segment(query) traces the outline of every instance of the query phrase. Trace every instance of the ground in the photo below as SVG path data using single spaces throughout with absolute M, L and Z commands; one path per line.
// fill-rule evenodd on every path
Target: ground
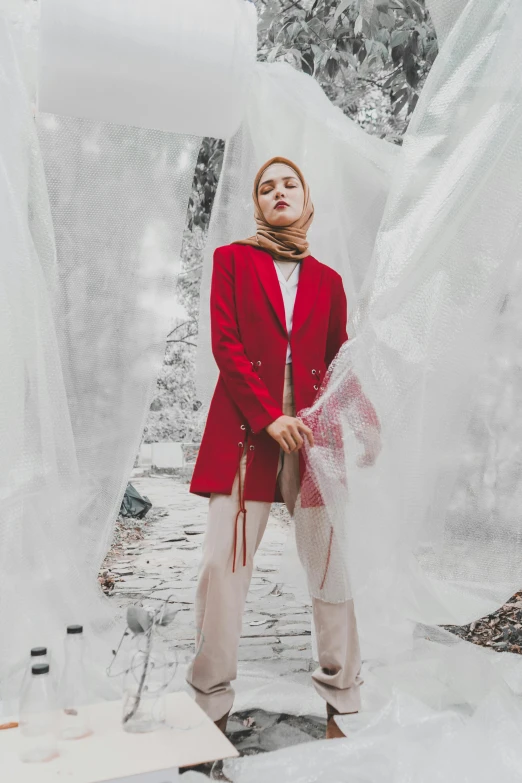
M 148 496 L 153 503 L 153 508 L 143 520 L 119 518 L 112 547 L 105 561 L 100 577 L 104 590 L 121 606 L 144 599 L 149 603 L 169 598 L 169 603 L 181 610 L 167 632 L 167 647 L 183 660 L 191 657 L 194 641 L 194 615 L 193 608 L 198 566 L 208 504 L 206 499 L 189 494 L 187 482 L 178 476 L 150 474 L 135 470 L 130 481 L 142 495 Z M 310 673 L 316 665 L 311 656 L 311 608 L 278 589 L 276 578 L 289 520 L 283 507 L 275 506 L 257 557 L 245 613 L 239 655 L 240 662 L 268 662 L 274 676 L 290 676 L 310 685 Z M 270 750 L 324 737 L 326 720 L 315 717 L 298 717 L 259 710 L 235 713 L 229 722 L 228 735 L 241 753 L 250 754 Z
M 189 660 L 193 650 L 194 624 L 193 604 L 208 501 L 188 493 L 188 482 L 181 476 L 147 473 L 135 469 L 130 481 L 142 495 L 148 496 L 153 503 L 152 509 L 143 520 L 119 518 L 111 550 L 106 559 L 100 577 L 103 588 L 121 607 L 143 600 L 149 603 L 165 600 L 180 610 L 165 636 L 166 649 L 180 660 Z M 310 673 L 316 665 L 311 656 L 311 608 L 286 592 L 281 592 L 277 583 L 277 574 L 289 519 L 283 506 L 275 505 L 256 560 L 251 589 L 248 595 L 239 654 L 240 662 L 265 665 L 273 676 L 310 684 Z M 229 722 L 229 737 L 242 754 L 252 754 L 301 743 L 324 736 L 326 719 L 308 716 L 298 717 L 260 710 L 236 711 Z M 447 628 L 468 641 L 502 651 L 522 652 L 522 593 L 518 593 L 503 607 L 492 615 L 468 626 Z

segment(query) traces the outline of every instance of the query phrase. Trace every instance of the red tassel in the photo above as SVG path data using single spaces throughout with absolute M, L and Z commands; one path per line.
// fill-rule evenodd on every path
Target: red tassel
M 235 568 L 237 549 L 237 525 L 239 516 L 241 512 L 241 509 L 236 516 L 235 523 L 234 537 L 233 560 L 233 565 L 232 570 L 233 574 L 235 572 Z
M 331 551 L 333 536 L 333 526 L 331 529 L 329 545 L 327 559 L 326 566 L 322 582 L 321 581 L 320 589 L 322 590 L 324 586 L 326 579 L 328 571 L 331 555 Z
M 232 571 L 235 572 L 235 568 L 237 549 L 237 529 L 239 517 L 243 513 L 243 524 L 242 528 L 243 532 L 243 539 L 242 543 L 243 547 L 243 566 L 246 566 L 246 522 L 247 510 L 244 501 L 244 487 L 243 478 L 241 474 L 241 460 L 243 455 L 242 450 L 243 447 L 240 447 L 239 464 L 238 472 L 239 477 L 238 481 L 239 485 L 238 489 L 239 501 L 239 510 L 236 516 L 235 524 L 234 539 L 233 566 Z M 250 460 L 247 460 L 247 463 L 245 467 L 245 479 L 246 477 L 246 470 L 248 467 Z
M 247 550 L 246 543 L 246 522 L 247 512 L 246 507 L 243 512 L 243 565 L 245 568 L 246 564 L 246 548 Z

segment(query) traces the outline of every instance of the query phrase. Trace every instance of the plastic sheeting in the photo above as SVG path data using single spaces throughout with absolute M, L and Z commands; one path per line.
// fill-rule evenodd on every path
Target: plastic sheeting
M 324 499 L 324 541 L 333 529 L 340 569 L 334 569 L 327 600 L 345 600 L 348 588 L 354 596 L 364 659 L 363 713 L 343 721 L 351 741 L 288 751 L 227 764 L 227 775 L 235 781 L 287 780 L 434 781 L 489 780 L 494 774 L 510 781 L 520 780 L 520 695 L 522 691 L 522 661 L 516 656 L 478 649 L 436 628 L 435 624 L 467 623 L 497 608 L 522 585 L 520 406 L 520 256 L 522 217 L 522 59 L 519 44 L 522 27 L 522 6 L 512 0 L 471 0 L 446 17 L 446 4 L 431 3 L 445 42 L 427 81 L 395 165 L 385 183 L 389 189 L 357 299 L 352 298 L 351 340 L 341 350 L 315 406 L 301 415 L 313 428 L 318 446 L 307 451 L 314 483 Z M 246 177 L 274 147 L 252 144 L 264 131 L 258 127 L 242 126 L 242 136 L 228 145 L 222 192 L 216 208 L 234 214 L 250 207 L 246 185 L 237 194 L 225 184 L 240 165 Z M 312 172 L 311 185 L 315 201 L 314 157 L 330 147 L 330 123 L 326 114 L 324 126 L 303 153 L 308 125 L 296 127 L 281 152 Z M 371 400 L 381 420 L 383 448 L 374 467 L 358 465 L 364 406 L 358 388 Z M 320 251 L 311 235 L 312 254 L 342 270 L 350 300 L 353 276 L 351 253 L 340 250 L 339 233 L 333 232 Z M 313 540 L 304 554 L 311 579 L 324 568 L 324 547 Z M 338 183 L 326 178 L 333 208 L 349 215 L 350 204 Z M 223 224 L 215 229 L 213 246 L 230 242 L 238 235 Z M 320 237 L 331 216 L 317 209 L 313 227 Z M 292 127 L 292 116 L 277 113 L 279 126 Z M 286 91 L 284 68 L 280 69 L 277 90 Z
M 321 490 L 348 545 L 341 551 L 354 593 L 365 661 L 364 712 L 349 725 L 353 741 L 313 746 L 234 763 L 230 775 L 237 780 L 304 780 L 330 779 L 415 781 L 462 780 L 471 769 L 477 782 L 500 770 L 505 781 L 517 780 L 520 714 L 513 693 L 522 693 L 519 658 L 480 651 L 430 626 L 437 622 L 465 622 L 495 607 L 521 584 L 520 563 L 518 397 L 521 193 L 521 52 L 522 8 L 513 0 L 471 0 L 455 22 L 429 78 L 395 168 L 385 143 L 366 139 L 329 104 L 313 82 L 284 66 L 259 66 L 259 105 L 279 94 L 279 115 L 258 114 L 252 99 L 246 122 L 227 150 L 209 249 L 251 233 L 250 182 L 258 164 L 276 151 L 295 158 L 310 179 L 317 209 L 312 246 L 315 255 L 342 270 L 352 305 L 351 340 L 341 352 L 318 405 L 306 415 L 327 444 L 332 423 L 340 423 L 345 449 L 320 451 L 314 464 Z M 10 39 L 2 24 L 0 54 L 5 77 L 0 83 L 3 123 L 0 130 L 2 223 L 1 308 L 2 393 L 1 438 L 10 447 L 2 452 L 0 577 L 2 674 L 17 662 L 24 643 L 56 638 L 66 622 L 83 612 L 99 635 L 111 625 L 94 578 L 132 462 L 162 350 L 172 278 L 165 258 L 180 249 L 164 211 L 179 216 L 188 194 L 189 174 L 174 188 L 166 169 L 192 171 L 195 153 L 161 133 L 99 125 L 90 121 L 43 117 L 39 122 L 58 251 L 56 264 L 34 130 Z M 383 429 L 383 450 L 374 468 L 357 467 L 356 423 L 341 387 L 352 373 L 377 409 Z M 328 478 L 332 466 L 342 471 L 349 496 L 342 508 Z M 86 487 L 101 486 L 90 508 L 80 488 L 86 476 Z M 141 191 L 125 166 L 126 160 L 144 182 Z M 63 175 L 60 144 L 73 168 Z
M 520 281 L 519 256 L 522 203 L 518 182 L 522 156 L 520 133 L 522 98 L 519 86 L 522 62 L 516 41 L 522 24 L 516 4 L 481 1 L 467 6 L 434 65 L 407 134 L 401 156 L 401 178 L 393 181 L 356 317 L 357 337 L 344 346 L 333 368 L 321 400 L 303 417 L 313 425 L 323 449 L 309 452 L 331 521 L 345 543 L 343 550 L 363 629 L 396 628 L 403 617 L 426 623 L 464 623 L 490 612 L 522 585 L 521 529 L 519 520 L 520 456 L 517 422 L 518 397 L 522 390 L 516 380 L 520 341 L 517 318 Z M 353 376 L 376 407 L 383 429 L 383 450 L 372 469 L 358 467 L 357 430 L 366 426 L 357 417 L 360 406 L 350 385 Z M 344 452 L 331 442 L 337 426 L 344 429 Z M 346 492 L 329 479 L 342 469 Z M 510 67 L 514 82 L 500 78 Z
M 241 122 L 245 100 L 256 59 L 256 13 L 253 5 L 242 0 L 125 0 L 41 0 L 42 12 L 39 60 L 39 109 L 44 112 L 200 136 L 204 135 L 227 138 L 235 132 Z
M 296 160 L 309 179 L 317 211 L 310 237 L 312 253 L 342 272 L 352 310 L 352 340 L 342 349 L 320 400 L 305 416 L 315 429 L 319 447 L 309 451 L 311 472 L 327 499 L 325 537 L 333 523 L 348 577 L 333 585 L 325 600 L 345 600 L 346 585 L 355 581 L 362 626 L 400 628 L 405 617 L 429 623 L 464 623 L 493 609 L 522 583 L 517 495 L 519 458 L 516 432 L 518 331 L 516 327 L 520 201 L 518 186 L 519 54 L 515 47 L 519 21 L 515 4 L 474 0 L 451 17 L 452 30 L 442 1 L 431 4 L 436 17 L 444 20 L 447 39 L 429 77 L 401 150 L 366 136 L 330 104 L 315 83 L 284 65 L 258 66 L 256 98 L 251 101 L 241 131 L 228 144 L 209 237 L 208 262 L 214 248 L 245 234 L 251 226 L 250 176 L 267 156 L 278 152 Z M 357 388 L 374 403 L 383 427 L 383 451 L 372 469 L 358 467 L 359 436 L 366 428 Z M 209 262 L 202 294 L 202 339 L 199 364 L 201 396 L 207 397 L 216 370 L 206 356 Z M 309 555 L 322 557 L 319 572 L 324 570 L 324 548 L 313 541 Z M 395 597 L 387 602 L 377 598 L 385 594 Z
M 51 114 L 38 114 L 36 129 L 32 113 L 38 19 L 34 3 L 0 2 L 0 94 L 2 125 L 0 132 L 0 197 L 2 201 L 1 308 L 1 387 L 0 438 L 2 442 L 0 482 L 0 654 L 1 710 L 11 710 L 29 647 L 46 643 L 59 666 L 65 624 L 81 621 L 92 640 L 93 684 L 104 695 L 110 695 L 114 684 L 102 677 L 121 627 L 97 583 L 98 570 L 110 544 L 114 524 L 139 444 L 176 308 L 175 287 L 188 202 L 201 137 Z M 222 98 L 228 96 L 229 81 L 222 80 Z

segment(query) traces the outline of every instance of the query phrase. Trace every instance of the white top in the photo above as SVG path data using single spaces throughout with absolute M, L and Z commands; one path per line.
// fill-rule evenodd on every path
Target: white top
M 293 315 L 301 265 L 298 263 L 287 281 L 278 265 L 274 259 L 274 263 L 280 285 L 284 303 L 286 323 L 287 332 L 290 338 L 292 327 Z M 286 365 L 292 362 L 291 348 L 289 343 L 287 348 Z

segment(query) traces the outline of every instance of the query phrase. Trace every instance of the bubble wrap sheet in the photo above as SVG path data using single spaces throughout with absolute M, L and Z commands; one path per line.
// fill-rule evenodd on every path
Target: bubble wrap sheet
M 226 763 L 226 774 L 234 781 L 359 781 L 489 781 L 494 774 L 508 781 L 520 781 L 522 671 L 520 657 L 476 648 L 435 627 L 439 624 L 465 624 L 497 608 L 522 585 L 520 401 L 521 306 L 522 146 L 522 6 L 513 0 L 475 0 L 450 6 L 436 0 L 431 5 L 444 43 L 428 79 L 396 161 L 383 159 L 385 201 L 359 288 L 351 287 L 353 258 L 334 232 L 325 231 L 331 216 L 317 209 L 311 252 L 343 273 L 351 306 L 351 338 L 338 355 L 314 408 L 299 414 L 314 430 L 317 445 L 308 450 L 309 470 L 295 522 L 298 545 L 312 594 L 334 603 L 354 596 L 364 659 L 363 713 L 342 720 L 351 740 Z M 223 184 L 239 170 L 250 173 L 273 147 L 252 144 L 263 132 L 248 125 L 227 148 Z M 298 126 L 282 150 L 307 170 L 331 143 L 330 117 L 325 110 L 323 126 L 303 153 L 307 127 Z M 370 400 L 381 422 L 382 450 L 372 468 L 358 465 L 370 423 Z M 246 184 L 240 195 L 226 188 L 217 204 L 233 215 L 249 208 Z M 327 184 L 334 210 L 350 216 L 350 202 L 334 177 Z M 237 237 L 221 224 L 217 235 L 223 244 Z M 333 543 L 327 581 L 322 582 L 330 539 Z M 320 513 L 307 520 L 313 498 L 320 501 Z M 285 91 L 286 74 L 281 69 L 276 90 Z M 342 167 L 343 144 L 331 153 Z M 323 245 L 313 243 L 315 236 L 329 237 Z M 312 95 L 305 116 L 313 116 Z

